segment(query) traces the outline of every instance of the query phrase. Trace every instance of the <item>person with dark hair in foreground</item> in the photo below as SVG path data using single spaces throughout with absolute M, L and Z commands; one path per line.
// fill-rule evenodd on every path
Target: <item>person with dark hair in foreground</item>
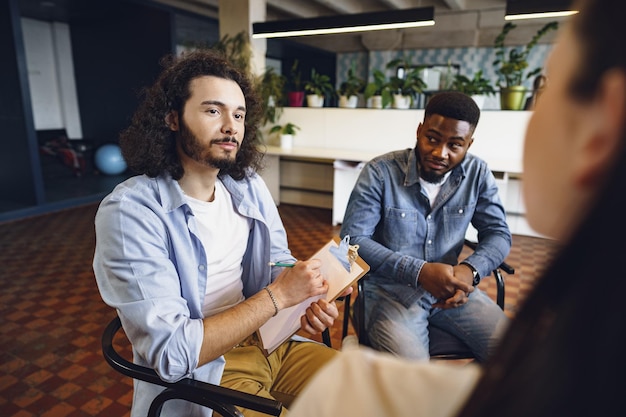
M 433 326 L 455 336 L 468 346 L 478 361 L 485 361 L 495 346 L 508 321 L 503 311 L 486 293 L 476 287 L 482 277 L 489 275 L 508 255 L 511 244 L 511 236 L 494 176 L 485 162 L 468 152 L 481 112 L 472 98 L 459 92 L 442 92 L 431 97 L 425 109 L 423 122 L 418 124 L 416 148 L 391 152 L 375 158 L 365 165 L 350 196 L 341 230 L 341 236 L 350 235 L 352 244 L 359 244 L 359 255 L 371 266 L 364 293 L 357 296 L 365 298 L 365 326 L 371 346 L 375 349 L 414 359 L 429 359 L 429 344 L 438 342 L 436 337 L 430 337 L 428 326 Z M 458 262 L 467 230 L 471 223 L 477 229 L 479 240 L 476 250 L 462 262 Z
M 255 331 L 280 310 L 327 292 L 328 285 L 321 276 L 319 260 L 296 261 L 288 249 L 286 233 L 269 190 L 257 172 L 262 158 L 256 133 L 261 110 L 260 100 L 248 76 L 236 69 L 222 56 L 210 51 L 197 51 L 166 61 L 164 70 L 154 85 L 147 90 L 129 128 L 122 133 L 120 143 L 124 157 L 132 170 L 140 174 L 120 184 L 101 203 L 96 216 L 96 247 L 93 265 L 102 300 L 116 309 L 133 349 L 134 362 L 155 370 L 163 380 L 174 381 L 187 377 L 282 401 L 287 407 L 317 369 L 338 352 L 322 344 L 301 338 L 286 341 L 267 357 L 257 345 Z M 322 299 L 310 305 L 301 319 L 302 328 L 313 335 L 333 324 L 338 314 L 337 306 Z M 165 388 L 136 380 L 131 416 L 145 417 L 152 400 Z M 211 410 L 181 400 L 165 402 L 161 416 L 210 416 Z M 292 268 L 270 267 L 270 262 L 296 263 Z M 259 414 L 244 410 L 246 416 Z
M 572 7 L 580 12 L 569 18 L 559 34 L 547 65 L 547 85 L 539 98 L 527 128 L 525 141 L 523 191 L 529 224 L 536 230 L 558 240 L 563 245 L 542 275 L 511 323 L 495 353 L 483 367 L 473 364 L 462 366 L 439 363 L 417 363 L 362 349 L 345 352 L 326 366 L 305 389 L 292 408 L 291 417 L 343 415 L 375 416 L 484 417 L 622 416 L 626 407 L 626 397 L 620 382 L 626 373 L 623 357 L 626 353 L 626 317 L 622 300 L 626 285 L 619 260 L 626 254 L 626 218 L 624 214 L 624 185 L 626 181 L 626 50 L 623 46 L 626 30 L 623 20 L 625 9 L 623 0 L 577 0 Z

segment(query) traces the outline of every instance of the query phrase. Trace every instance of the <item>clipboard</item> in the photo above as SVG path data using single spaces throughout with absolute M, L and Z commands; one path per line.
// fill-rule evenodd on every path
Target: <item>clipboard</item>
M 358 245 L 349 246 L 345 259 L 338 260 L 336 253 L 346 245 L 349 240 L 349 236 L 345 237 L 343 241 L 336 235 L 308 259 L 321 259 L 321 274 L 329 285 L 328 292 L 324 295 L 311 297 L 298 304 L 282 310 L 258 329 L 259 346 L 267 356 L 281 344 L 295 334 L 300 328 L 300 318 L 312 302 L 324 298 L 331 303 L 341 294 L 369 271 L 370 266 L 358 256 Z M 350 265 L 349 272 L 345 266 L 346 261 Z

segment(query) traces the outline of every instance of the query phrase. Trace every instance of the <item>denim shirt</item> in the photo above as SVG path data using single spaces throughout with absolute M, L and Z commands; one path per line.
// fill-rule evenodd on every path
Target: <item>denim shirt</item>
M 484 161 L 468 153 L 462 163 L 453 169 L 440 191 L 432 208 L 428 199 L 419 182 L 418 161 L 415 148 L 391 152 L 374 158 L 365 165 L 350 196 L 340 234 L 350 236 L 351 244 L 359 244 L 359 254 L 371 267 L 367 280 L 384 288 L 407 307 L 418 298 L 418 275 L 425 262 L 440 262 L 455 266 L 462 250 L 466 231 L 470 223 L 477 229 L 479 244 L 475 252 L 465 260 L 476 269 L 481 277 L 489 275 L 507 256 L 511 245 L 511 236 L 493 175 Z
M 144 176 L 133 177 L 118 185 L 101 203 L 95 218 L 96 244 L 93 266 L 98 286 L 104 302 L 116 309 L 133 349 L 134 362 L 155 370 L 164 381 L 175 381 L 187 377 L 219 384 L 224 366 L 223 356 L 200 367 L 198 361 L 204 334 L 202 308 L 206 286 L 206 253 L 197 234 L 197 223 L 179 185 L 168 175 L 155 178 Z M 234 208 L 241 215 L 251 219 L 251 229 L 243 261 L 242 275 L 244 296 L 248 297 L 258 292 L 279 274 L 281 268 L 270 268 L 269 261 L 294 261 L 287 244 L 286 233 L 274 201 L 260 176 L 255 175 L 238 182 L 228 176 L 220 178 L 232 197 Z M 132 416 L 145 416 L 152 400 L 164 388 L 136 380 Z M 164 407 L 162 415 L 210 416 L 210 410 L 182 401 L 168 401 Z

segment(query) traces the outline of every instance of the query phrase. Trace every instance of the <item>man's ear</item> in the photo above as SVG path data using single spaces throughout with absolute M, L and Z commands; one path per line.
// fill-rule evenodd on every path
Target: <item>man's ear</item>
M 179 129 L 179 116 L 177 111 L 173 110 L 166 115 L 165 120 L 166 125 L 173 131 L 178 131 Z
M 599 88 L 587 118 L 590 126 L 584 128 L 589 130 L 581 148 L 581 152 L 577 161 L 575 180 L 578 185 L 584 187 L 597 187 L 612 168 L 615 159 L 623 145 L 624 130 L 626 117 L 626 75 L 624 71 L 615 69 L 607 72 L 600 81 Z

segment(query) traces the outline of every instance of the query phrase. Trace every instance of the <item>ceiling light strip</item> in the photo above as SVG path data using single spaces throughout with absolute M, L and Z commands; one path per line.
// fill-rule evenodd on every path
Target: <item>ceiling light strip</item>
M 301 36 L 369 31 L 428 26 L 434 25 L 434 7 L 425 7 L 385 12 L 377 12 L 314 18 L 263 22 L 259 23 L 253 23 L 253 38 L 267 38 Z

